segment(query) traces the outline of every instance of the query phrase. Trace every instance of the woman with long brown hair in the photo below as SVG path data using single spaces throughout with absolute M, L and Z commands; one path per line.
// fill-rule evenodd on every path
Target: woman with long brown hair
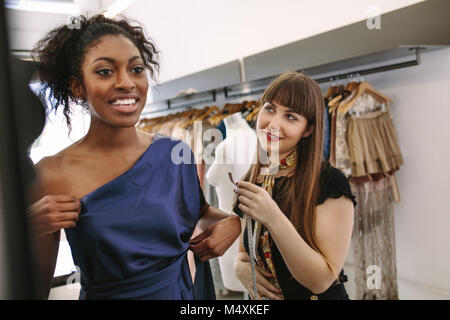
M 237 200 L 233 210 L 240 216 L 254 220 L 252 229 L 256 258 L 256 277 L 258 297 L 254 297 L 252 283 L 251 267 L 247 237 L 248 229 L 246 228 L 240 238 L 240 250 L 235 260 L 234 269 L 237 277 L 249 291 L 252 299 L 349 299 L 343 283 L 346 279 L 342 269 L 349 250 L 353 224 L 354 207 L 356 203 L 347 179 L 342 173 L 323 160 L 323 120 L 324 104 L 321 90 L 315 81 L 302 73 L 290 72 L 281 75 L 270 84 L 263 94 L 260 102 L 262 107 L 259 113 L 256 128 L 258 136 L 258 157 L 243 180 L 237 183 Z M 271 164 L 268 168 L 262 155 L 268 155 Z

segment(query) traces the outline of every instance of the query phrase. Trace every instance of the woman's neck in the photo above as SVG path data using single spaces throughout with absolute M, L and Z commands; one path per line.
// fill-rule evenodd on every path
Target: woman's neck
M 289 156 L 289 154 L 294 150 L 289 150 L 291 151 L 280 153 L 278 154 L 278 158 L 274 156 L 269 152 L 268 151 L 268 156 L 271 162 L 272 163 L 279 162 L 283 159 Z
M 109 126 L 98 120 L 93 118 L 91 120 L 91 124 L 87 134 L 80 142 L 88 148 L 95 150 L 98 152 L 105 151 L 109 152 L 114 151 L 118 151 L 135 147 L 140 146 L 142 142 L 138 134 L 136 127 L 130 127 L 122 128 Z
M 295 167 L 290 167 L 292 168 L 283 169 L 279 169 L 277 173 L 274 174 L 274 178 L 287 177 L 292 177 L 295 171 Z M 264 179 L 264 177 L 261 173 L 257 178 L 256 181 L 257 183 L 261 183 Z

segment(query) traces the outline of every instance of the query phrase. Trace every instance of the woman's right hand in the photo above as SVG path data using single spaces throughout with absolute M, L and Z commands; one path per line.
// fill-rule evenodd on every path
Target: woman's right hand
M 29 207 L 31 222 L 38 236 L 45 236 L 56 232 L 64 228 L 70 228 L 75 227 L 78 221 L 81 208 L 81 201 L 75 197 L 68 195 L 47 195 L 36 202 Z
M 258 295 L 257 299 L 262 301 L 262 296 L 274 300 L 282 300 L 281 290 L 274 286 L 268 279 L 273 277 L 271 273 L 267 272 L 256 266 L 255 269 L 256 275 L 256 279 Z M 234 271 L 236 276 L 247 290 L 251 298 L 254 300 L 253 293 L 253 287 L 251 269 L 251 264 L 248 255 L 244 258 L 241 251 L 235 259 L 234 267 Z

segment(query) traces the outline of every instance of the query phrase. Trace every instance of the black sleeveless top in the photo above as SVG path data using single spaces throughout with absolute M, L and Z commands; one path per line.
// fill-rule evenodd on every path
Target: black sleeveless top
M 276 270 L 280 286 L 283 292 L 285 299 L 295 299 L 299 300 L 306 299 L 333 300 L 348 299 L 347 293 L 343 284 L 347 279 L 342 268 L 339 277 L 338 285 L 335 283 L 323 293 L 316 295 L 295 280 L 288 269 L 275 243 L 273 241 L 272 250 L 273 262 Z M 327 162 L 323 162 L 319 181 L 320 185 L 320 189 L 319 196 L 316 203 L 318 205 L 323 203 L 327 198 L 339 198 L 343 195 L 351 200 L 355 207 L 357 203 L 352 192 L 348 180 L 343 173 L 333 167 Z M 283 194 L 283 189 L 289 177 L 277 177 L 275 181 L 273 192 L 273 199 L 279 204 L 281 194 Z M 247 233 L 247 227 L 244 232 L 244 236 L 243 240 L 245 249 L 249 253 Z M 235 213 L 242 218 L 243 214 L 238 207 L 239 200 L 234 209 Z

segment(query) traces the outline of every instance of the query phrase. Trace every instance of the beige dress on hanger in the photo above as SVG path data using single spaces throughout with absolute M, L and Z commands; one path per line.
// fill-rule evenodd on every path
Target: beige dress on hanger
M 367 93 L 363 93 L 354 103 L 351 109 L 352 113 L 346 118 L 348 126 L 347 146 L 349 151 L 351 176 L 350 181 L 351 189 L 358 203 L 355 209 L 354 223 L 352 239 L 354 254 L 355 299 L 373 300 L 371 299 L 398 300 L 395 235 L 394 208 L 393 203 L 397 194 L 395 179 L 389 174 L 398 169 L 403 162 L 396 138 L 395 130 L 392 124 L 389 111 L 383 111 L 378 101 Z

